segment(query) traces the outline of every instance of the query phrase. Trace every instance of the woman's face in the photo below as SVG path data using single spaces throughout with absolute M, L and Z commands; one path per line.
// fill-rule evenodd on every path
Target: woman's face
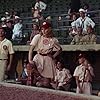
M 48 36 L 50 34 L 51 30 L 51 28 L 46 29 L 42 28 L 41 30 L 44 36 Z

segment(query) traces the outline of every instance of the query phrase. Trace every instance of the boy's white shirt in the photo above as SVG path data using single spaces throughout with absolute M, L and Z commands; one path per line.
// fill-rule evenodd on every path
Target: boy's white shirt
M 55 81 L 56 81 L 60 82 L 58 84 L 58 86 L 64 86 L 62 85 L 66 84 L 67 80 L 65 81 L 64 81 L 66 78 L 67 75 L 68 80 L 72 77 L 68 69 L 63 68 L 62 71 L 59 71 L 57 68 L 57 73 L 55 77 Z

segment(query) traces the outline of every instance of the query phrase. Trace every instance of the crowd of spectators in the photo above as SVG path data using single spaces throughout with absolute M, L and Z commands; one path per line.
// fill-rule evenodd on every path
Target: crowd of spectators
M 94 44 L 96 43 L 96 39 L 95 24 L 93 20 L 92 22 L 91 15 L 89 13 L 89 8 L 88 4 L 85 4 L 81 9 L 80 7 L 79 12 L 71 12 L 71 10 L 68 11 L 68 15 L 71 20 L 70 26 L 72 27 L 70 28 L 69 29 L 69 34 L 68 31 L 65 33 L 69 35 L 66 37 L 66 39 L 71 42 L 68 44 Z M 13 41 L 18 41 L 16 42 L 21 43 L 24 37 L 23 28 L 23 22 L 19 15 L 18 15 L 16 11 L 11 12 L 13 13 L 9 12 L 5 12 L 5 15 L 1 17 L 1 22 L 2 28 L 3 26 L 6 32 L 6 38 Z M 32 6 L 32 20 L 33 24 L 32 25 L 32 30 L 31 28 L 32 32 L 30 33 L 29 34 L 29 39 L 27 36 L 27 42 L 25 42 L 25 44 L 32 40 L 32 37 L 40 31 L 40 28 L 43 21 L 45 20 L 49 22 L 51 22 L 52 21 L 51 16 L 52 15 L 50 15 L 45 18 L 44 19 L 43 12 L 46 10 L 47 6 L 44 2 L 40 0 L 36 0 L 36 2 L 34 6 Z M 78 31 L 80 27 L 82 29 L 81 34 L 77 34 L 79 33 Z M 62 20 L 62 18 L 63 17 L 59 16 L 58 20 Z M 91 32 L 88 33 L 88 27 L 90 28 Z M 90 38 L 93 36 L 93 39 Z M 62 32 L 61 34 L 63 34 Z M 35 28 L 36 27 L 38 28 Z
M 15 40 L 19 41 L 16 39 L 22 39 L 22 31 L 23 27 L 21 18 L 18 16 L 17 12 L 13 11 L 11 12 L 13 13 L 9 12 L 5 12 L 5 13 L 1 18 L 1 25 L 4 29 L 6 33 L 6 38 L 12 41 L 17 41 Z

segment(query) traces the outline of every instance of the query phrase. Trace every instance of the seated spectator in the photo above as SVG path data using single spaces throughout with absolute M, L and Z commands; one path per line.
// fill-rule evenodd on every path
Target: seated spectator
M 7 18 L 3 17 L 1 19 L 1 25 L 3 28 L 7 27 L 6 23 L 6 19 Z
M 77 28 L 74 26 L 68 30 L 71 32 L 69 32 L 69 36 L 73 39 L 74 36 L 77 35 Z
M 20 21 L 20 17 L 16 16 L 15 17 L 15 24 L 13 30 L 12 40 L 16 40 L 20 38 L 22 38 L 22 23 Z
M 33 24 L 33 27 L 32 32 L 30 37 L 30 41 L 32 41 L 33 37 L 38 34 L 39 34 L 39 26 L 37 24 Z
M 73 39 L 70 44 L 74 45 L 75 44 L 79 45 L 77 44 L 83 44 L 83 36 L 82 29 L 83 28 L 79 27 L 77 29 L 77 35 L 74 36 Z
M 76 23 L 76 27 L 82 27 L 83 32 L 84 34 L 87 30 L 87 28 L 86 30 L 87 26 L 91 25 L 92 29 L 93 28 L 95 27 L 95 23 L 88 17 L 84 14 L 86 14 L 84 9 L 79 9 L 80 17 L 74 22 Z
M 27 83 L 28 76 L 27 69 L 29 66 L 27 66 L 27 60 L 24 60 L 23 69 L 21 76 L 19 77 L 17 81 L 21 81 L 22 84 L 26 85 Z
M 24 62 L 24 66 L 23 71 L 21 77 L 17 80 L 22 82 L 22 84 L 29 85 L 36 85 L 37 79 L 38 81 L 39 74 L 36 68 L 36 67 L 29 63 L 27 65 L 27 62 Z
M 86 35 L 82 38 L 84 38 L 84 44 L 96 44 L 96 35 L 92 27 L 91 26 L 87 26 L 87 35 Z
M 71 82 L 70 84 L 72 77 L 69 70 L 65 68 L 64 68 L 63 64 L 59 61 L 58 61 L 56 66 L 57 70 L 56 68 L 56 73 L 57 73 L 55 77 L 56 87 L 56 89 L 68 91 L 70 90 L 70 88 Z
M 72 13 L 70 17 L 71 21 L 72 20 L 70 24 L 71 26 L 69 29 L 69 36 L 66 38 L 69 40 L 69 44 L 71 42 L 73 38 L 77 33 L 76 23 L 75 22 L 77 18 L 77 14 L 76 13 Z
M 77 28 L 73 26 L 73 28 L 69 28 L 69 34 L 67 38 L 69 42 L 68 41 L 69 45 L 73 39 L 76 34 L 77 36 Z
M 36 3 L 34 7 L 32 7 L 33 17 L 34 18 L 36 18 L 36 22 L 38 22 L 38 21 L 43 19 L 43 18 L 42 14 L 44 10 L 45 10 L 47 5 L 42 1 L 40 0 L 36 0 Z
M 13 29 L 12 21 L 11 20 L 7 20 L 6 23 L 7 27 L 5 28 L 6 36 L 7 39 L 10 40 L 12 39 Z
M 71 20 L 72 19 L 71 25 L 72 29 L 69 34 L 70 36 L 74 37 L 77 33 L 76 22 L 75 22 L 77 18 L 77 17 L 76 13 L 73 13 L 72 16 Z
M 36 0 L 36 3 L 34 7 L 35 10 L 39 10 L 40 14 L 43 10 L 45 10 L 47 6 L 44 2 L 40 0 Z
M 71 18 L 72 22 L 71 25 L 72 27 L 75 26 L 76 23 L 75 22 L 77 18 L 77 13 L 72 13 Z
M 5 18 L 8 20 L 11 18 L 9 12 L 5 12 Z

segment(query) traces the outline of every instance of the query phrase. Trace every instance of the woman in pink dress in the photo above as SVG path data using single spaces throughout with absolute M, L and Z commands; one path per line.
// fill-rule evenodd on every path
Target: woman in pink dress
M 46 81 L 49 80 L 49 83 L 51 79 L 54 79 L 56 73 L 55 72 L 55 68 L 56 70 L 55 66 L 54 59 L 60 54 L 62 50 L 61 46 L 60 46 L 58 41 L 54 36 L 51 28 L 51 24 L 47 22 L 43 22 L 41 29 L 41 33 L 43 34 L 39 34 L 35 35 L 30 44 L 31 46 L 29 50 L 29 63 L 35 64 L 37 68 L 37 69 L 41 75 L 42 77 L 46 79 Z M 32 60 L 32 53 L 35 48 L 36 48 L 37 53 Z M 54 53 L 53 55 L 53 51 L 57 51 Z

